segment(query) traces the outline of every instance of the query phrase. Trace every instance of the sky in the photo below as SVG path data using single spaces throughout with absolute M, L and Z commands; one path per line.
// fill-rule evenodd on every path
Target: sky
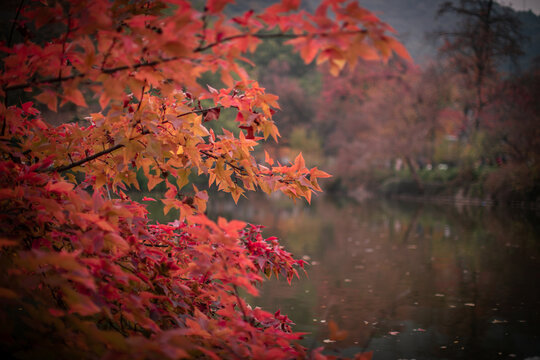
M 498 2 L 504 5 L 509 5 L 515 9 L 518 10 L 532 10 L 535 14 L 540 15 L 540 0 L 499 0 Z

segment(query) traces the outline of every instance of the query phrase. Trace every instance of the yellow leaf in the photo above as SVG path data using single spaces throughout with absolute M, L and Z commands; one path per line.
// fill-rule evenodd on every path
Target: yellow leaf
M 183 187 L 189 183 L 189 178 L 190 170 L 188 169 L 186 170 L 179 170 L 176 179 L 178 189 L 182 189 Z
M 65 88 L 64 91 L 65 91 L 63 96 L 64 100 L 63 102 L 64 104 L 67 100 L 73 103 L 78 106 L 85 107 L 87 107 L 87 105 L 83 95 L 82 95 L 81 91 L 76 88 Z
M 36 96 L 35 95 L 35 99 L 44 104 L 52 111 L 57 112 L 57 108 L 58 104 L 57 94 L 51 91 L 46 90 L 42 93 Z
M 244 192 L 245 191 L 241 188 L 239 187 L 235 187 L 233 188 L 232 188 L 230 192 L 231 192 L 231 197 L 232 195 L 234 202 L 235 200 L 235 204 L 237 204 L 239 198 Z
M 408 51 L 403 44 L 402 44 L 394 38 L 388 38 L 387 40 L 392 50 L 399 56 L 408 61 L 413 61 Z
M 271 166 L 274 164 L 274 160 L 270 157 L 267 151 L 265 149 L 265 162 Z
M 151 190 L 158 184 L 164 181 L 163 180 L 161 177 L 154 175 L 149 174 L 148 177 L 148 182 L 147 186 L 149 191 L 153 191 Z
M 301 152 L 300 152 L 296 158 L 294 163 L 294 167 L 295 171 L 300 171 L 300 170 L 305 168 L 305 162 Z

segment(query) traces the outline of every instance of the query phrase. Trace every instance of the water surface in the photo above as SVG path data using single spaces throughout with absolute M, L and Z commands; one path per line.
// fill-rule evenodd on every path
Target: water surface
M 360 204 L 337 204 L 323 199 L 308 207 L 282 199 L 251 198 L 237 207 L 228 202 L 210 203 L 210 213 L 266 225 L 265 236 L 277 235 L 289 251 L 309 261 L 308 275 L 295 280 L 291 287 L 284 281 L 269 280 L 263 285 L 260 298 L 248 298 L 250 303 L 271 311 L 280 309 L 296 323 L 295 331 L 307 332 L 303 344 L 308 347 L 324 346 L 329 354 L 348 356 L 360 351 L 374 351 L 374 359 L 507 359 L 540 356 L 540 221 L 537 213 L 520 210 L 505 211 L 474 207 L 439 206 L 374 200 Z M 331 335 L 329 324 L 335 329 Z

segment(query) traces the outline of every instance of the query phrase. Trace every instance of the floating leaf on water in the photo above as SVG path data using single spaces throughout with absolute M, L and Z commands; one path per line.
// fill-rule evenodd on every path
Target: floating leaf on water
M 344 340 L 348 337 L 348 333 L 346 330 L 340 329 L 336 322 L 332 320 L 331 319 L 328 323 L 328 327 L 329 333 L 330 333 L 329 338 L 336 341 L 340 341 Z

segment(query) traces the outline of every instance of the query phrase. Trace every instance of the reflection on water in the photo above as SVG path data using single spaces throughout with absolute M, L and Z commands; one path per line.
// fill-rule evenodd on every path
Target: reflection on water
M 250 303 L 271 311 L 281 309 L 297 324 L 296 331 L 309 332 L 303 341 L 307 347 L 325 346 L 330 354 L 349 356 L 356 352 L 374 350 L 374 359 L 507 359 L 540 356 L 540 288 L 538 278 L 540 267 L 540 224 L 537 214 L 520 211 L 507 213 L 475 207 L 457 209 L 451 206 L 440 207 L 417 204 L 382 201 L 340 206 L 322 200 L 308 208 L 288 202 L 251 199 L 237 207 L 224 203 L 212 204 L 210 212 L 266 225 L 266 236 L 278 235 L 285 246 L 297 256 L 309 260 L 308 277 L 303 276 L 290 286 L 284 281 L 268 281 L 263 285 L 261 297 L 249 299 Z M 338 325 L 341 341 L 330 341 L 329 322 Z

